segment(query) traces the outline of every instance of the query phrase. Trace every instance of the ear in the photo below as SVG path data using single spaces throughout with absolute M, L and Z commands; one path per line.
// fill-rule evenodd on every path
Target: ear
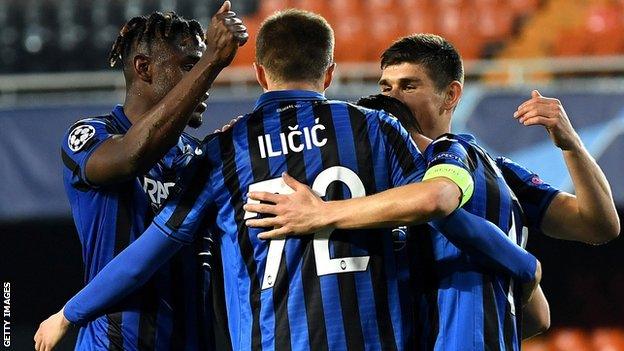
M 268 84 L 266 74 L 266 72 L 263 66 L 259 64 L 254 62 L 253 65 L 257 81 L 264 90 L 267 91 L 268 89 Z
M 463 91 L 463 85 L 458 81 L 454 81 L 449 84 L 446 90 L 444 104 L 444 110 L 454 110 L 458 104 L 461 98 Z
M 325 90 L 331 85 L 336 66 L 336 63 L 332 63 L 328 68 L 325 73 L 323 88 L 323 90 Z
M 142 54 L 136 54 L 133 59 L 133 67 L 135 76 L 145 82 L 150 83 L 152 82 L 152 68 L 151 61 L 149 57 Z

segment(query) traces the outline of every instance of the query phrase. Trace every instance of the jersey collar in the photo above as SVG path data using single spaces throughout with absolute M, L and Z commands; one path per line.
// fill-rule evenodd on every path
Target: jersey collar
M 113 117 L 124 130 L 126 131 L 130 128 L 132 124 L 128 118 L 125 114 L 122 105 L 116 105 L 112 112 Z
M 463 139 L 468 142 L 476 142 L 476 138 L 473 135 L 465 133 L 461 133 L 463 134 L 457 134 L 457 136 Z
M 270 91 L 263 94 L 258 99 L 254 108 L 254 111 L 257 110 L 267 104 L 272 102 L 285 101 L 290 101 L 297 100 L 295 101 L 310 100 L 326 100 L 325 96 L 321 93 L 313 91 L 301 90 L 282 90 L 280 91 Z

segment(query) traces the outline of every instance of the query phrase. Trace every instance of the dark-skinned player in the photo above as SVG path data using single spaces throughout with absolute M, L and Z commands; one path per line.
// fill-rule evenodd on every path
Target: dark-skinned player
M 198 142 L 182 132 L 187 125 L 195 127 L 200 126 L 208 90 L 217 76 L 232 60 L 239 46 L 249 38 L 245 27 L 226 1 L 212 20 L 206 35 L 198 21 L 184 19 L 171 12 L 134 17 L 124 25 L 112 48 L 109 60 L 111 65 L 121 63 L 126 83 L 125 104 L 116 106 L 110 114 L 81 120 L 71 126 L 62 141 L 63 174 L 65 186 L 82 247 L 86 282 L 90 281 L 114 256 L 138 237 L 175 184 L 178 175 L 195 152 Z M 201 237 L 198 242 L 176 256 L 136 293 L 128 297 L 96 319 L 81 326 L 75 350 L 99 350 L 178 349 L 211 350 L 211 341 L 201 329 L 209 322 L 202 310 L 201 272 L 197 258 L 197 247 L 203 242 Z M 42 323 L 35 337 L 36 350 L 52 350 L 60 340 L 70 324 L 61 310 Z

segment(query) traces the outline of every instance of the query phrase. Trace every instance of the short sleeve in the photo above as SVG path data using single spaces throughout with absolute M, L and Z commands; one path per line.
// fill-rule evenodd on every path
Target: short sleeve
M 545 213 L 550 204 L 554 198 L 560 191 L 545 182 L 535 173 L 529 170 L 507 158 L 500 157 L 496 159 L 496 163 L 503 175 L 505 180 L 515 195 L 516 195 L 525 214 L 529 227 L 535 229 L 539 230 Z
M 382 137 L 386 150 L 392 186 L 395 187 L 416 182 L 420 180 L 423 176 L 425 171 L 425 160 L 406 130 L 400 124 L 397 119 L 381 111 L 379 114 L 379 125 Z
M 459 207 L 464 205 L 472 196 L 474 189 L 474 181 L 472 172 L 471 161 L 465 148 L 455 136 L 451 134 L 444 134 L 431 143 L 427 148 L 424 153 L 427 165 L 427 169 L 423 180 L 431 179 L 437 177 L 444 177 L 454 182 L 462 190 L 462 200 Z
M 79 121 L 72 126 L 65 134 L 61 143 L 61 154 L 63 163 L 68 172 L 64 172 L 65 176 L 71 185 L 75 187 L 96 187 L 89 183 L 85 173 L 87 161 L 94 151 L 105 141 L 115 134 L 113 129 L 107 121 L 103 119 L 92 118 Z
M 214 197 L 213 188 L 211 184 L 211 179 L 213 167 L 208 156 L 203 153 L 193 158 L 183 173 L 174 190 L 156 217 L 153 222 L 166 234 L 174 239 L 186 244 L 193 242 L 196 235 L 214 202 Z

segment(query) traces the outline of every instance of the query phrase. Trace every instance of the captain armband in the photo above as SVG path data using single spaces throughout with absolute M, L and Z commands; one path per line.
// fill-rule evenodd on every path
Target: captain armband
M 460 204 L 458 208 L 461 208 L 464 204 L 470 200 L 474 190 L 474 182 L 470 173 L 465 169 L 456 165 L 446 164 L 438 164 L 428 169 L 423 177 L 423 181 L 439 177 L 444 177 L 450 180 L 460 188 L 462 194 Z

